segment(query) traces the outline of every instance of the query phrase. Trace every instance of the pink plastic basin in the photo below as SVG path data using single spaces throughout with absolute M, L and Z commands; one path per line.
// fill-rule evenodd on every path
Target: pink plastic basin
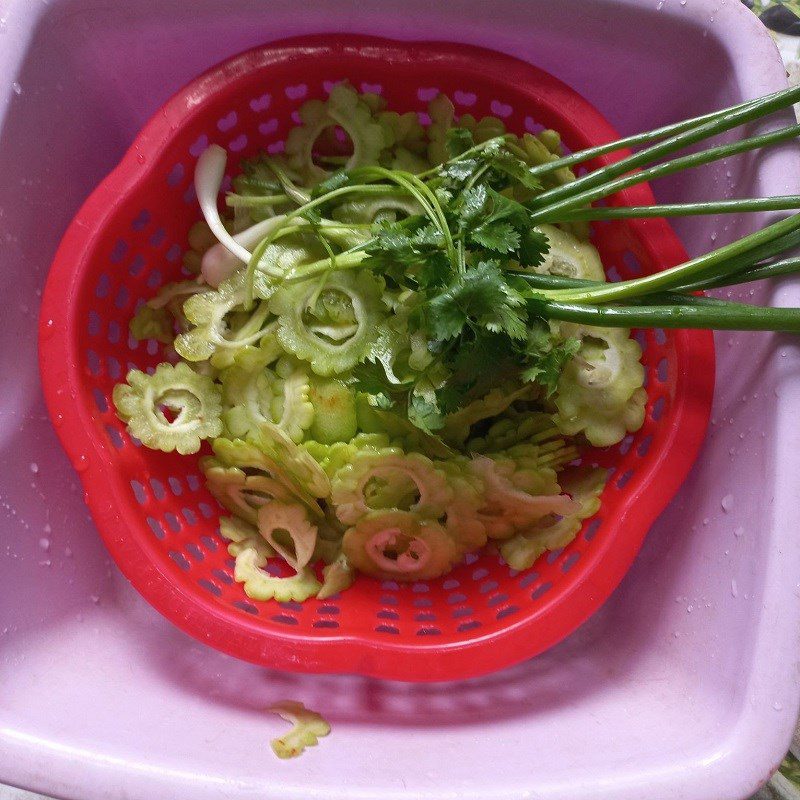
M 393 37 L 469 41 L 528 59 L 571 84 L 626 133 L 779 89 L 786 81 L 773 41 L 737 0 L 573 0 L 388 2 L 219 0 L 50 0 L 0 0 L 0 273 L 4 277 L 0 431 L 0 780 L 73 800 L 239 800 L 396 800 L 460 798 L 467 800 L 739 800 L 768 778 L 788 742 L 798 708 L 798 512 L 800 356 L 793 340 L 767 335 L 721 335 L 712 431 L 691 478 L 651 532 L 634 568 L 600 613 L 559 646 L 530 662 L 490 677 L 457 684 L 407 685 L 362 678 L 302 676 L 271 672 L 228 658 L 187 638 L 148 607 L 111 565 L 83 505 L 76 477 L 56 442 L 39 393 L 35 352 L 38 294 L 62 231 L 85 196 L 117 161 L 143 122 L 178 86 L 223 57 L 271 39 L 324 30 L 358 31 Z M 764 157 L 746 155 L 655 185 L 660 200 L 800 193 L 800 158 L 787 146 Z M 281 698 L 297 699 L 325 713 L 334 732 L 296 762 L 276 762 L 267 742 L 286 726 L 263 709 Z M 690 219 L 675 226 L 691 253 L 706 249 L 764 222 L 753 216 L 725 221 Z M 774 290 L 758 288 L 754 299 L 799 305 L 798 283 L 790 280 Z

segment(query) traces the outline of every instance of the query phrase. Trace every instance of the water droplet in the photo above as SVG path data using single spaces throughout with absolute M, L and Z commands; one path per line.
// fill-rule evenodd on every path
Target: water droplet
M 17 96 L 18 94 L 18 96 L 22 94 L 22 88 L 20 84 L 16 81 L 14 81 L 11 85 L 12 89 Z
M 97 595 L 91 595 L 90 600 L 95 604 L 99 604 L 101 598 Z
M 37 463 L 33 462 L 32 462 L 29 467 L 31 472 L 35 475 L 39 473 L 39 468 Z
M 136 159 L 139 164 L 144 164 L 146 161 L 146 157 L 145 155 L 141 153 L 137 153 Z
M 680 636 L 680 632 L 678 631 L 673 631 L 673 634 L 672 634 L 674 638 L 678 638 Z
M 49 534 L 52 532 L 52 528 L 50 524 L 48 523 L 43 526 L 43 531 L 45 534 Z
M 43 537 L 39 539 L 39 544 L 40 548 L 46 551 L 49 550 L 50 546 L 50 540 L 47 538 Z
M 707 517 L 703 519 L 703 525 L 708 525 L 710 521 Z
M 744 535 L 744 528 L 741 526 L 734 528 L 734 537 L 735 535 L 738 539 L 739 538 Z
M 693 611 L 694 607 L 693 605 L 689 605 L 686 609 L 687 613 L 691 613 Z
M 732 494 L 729 494 L 722 498 L 721 505 L 722 509 L 727 513 L 733 508 L 734 502 L 734 498 Z M 743 435 L 740 436 L 743 438 Z
M 50 567 L 51 565 L 51 561 L 52 560 L 48 559 L 39 562 L 39 566 L 43 566 Z
M 737 583 L 735 579 L 731 579 L 731 594 L 735 599 L 738 595 L 738 588 Z
M 73 552 L 71 548 L 72 547 L 66 546 L 64 552 L 65 557 L 70 558 L 73 556 Z
M 777 711 L 781 711 L 783 707 L 781 703 L 777 701 L 773 703 L 773 709 Z
M 89 468 L 89 464 L 87 456 L 82 454 L 77 458 L 75 465 L 75 469 L 79 472 L 85 472 Z

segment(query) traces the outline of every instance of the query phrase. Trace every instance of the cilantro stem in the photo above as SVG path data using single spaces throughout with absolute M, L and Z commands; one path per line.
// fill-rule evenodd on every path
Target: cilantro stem
M 560 220 L 560 215 L 564 212 L 595 201 L 637 184 L 666 176 L 690 168 L 702 165 L 743 152 L 764 147 L 794 138 L 800 133 L 800 125 L 793 125 L 778 130 L 707 149 L 703 151 L 674 159 L 591 187 L 583 191 L 573 191 L 544 206 L 542 200 L 549 192 L 544 193 L 533 198 L 526 205 L 534 209 L 531 220 L 535 225 L 544 218 Z M 565 188 L 574 187 L 583 179 L 579 179 L 569 184 L 565 184 Z M 593 176 L 600 173 L 604 170 L 598 170 Z
M 536 214 L 540 222 L 566 222 L 661 217 L 673 217 L 717 214 L 800 209 L 800 194 L 776 197 L 753 199 L 736 199 L 680 204 L 669 204 L 646 206 L 606 206 L 568 210 L 554 215 L 552 219 Z
M 596 187 L 635 169 L 651 163 L 664 156 L 712 136 L 739 126 L 796 102 L 800 97 L 800 87 L 794 87 L 755 101 L 745 107 L 726 111 L 721 116 L 684 131 L 620 160 L 585 175 L 570 183 L 545 191 L 530 202 L 530 207 L 537 210 L 546 206 L 552 208 L 558 201 L 581 194 L 586 190 Z
M 265 206 L 272 206 L 286 201 L 290 199 L 287 194 L 263 195 L 244 195 L 233 193 L 228 193 L 225 198 L 225 202 L 228 207 L 237 208 L 249 208 Z

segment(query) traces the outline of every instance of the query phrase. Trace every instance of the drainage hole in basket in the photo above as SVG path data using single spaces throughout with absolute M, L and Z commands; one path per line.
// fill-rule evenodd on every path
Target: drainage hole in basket
M 198 506 L 200 513 L 207 519 L 211 518 L 214 514 L 214 510 L 207 503 L 201 502 Z
M 121 262 L 129 248 L 128 242 L 119 238 L 113 247 L 109 255 L 109 260 L 113 263 L 117 263 Z
M 180 184 L 183 179 L 185 173 L 185 169 L 183 163 L 176 163 L 167 175 L 166 182 L 169 187 L 173 188 Z
M 105 429 L 112 444 L 117 449 L 122 449 L 124 445 L 124 441 L 121 434 L 118 429 L 110 425 L 105 425 Z
M 298 625 L 298 621 L 295 617 L 285 614 L 278 614 L 270 617 L 271 620 L 278 623 L 286 625 Z
M 183 248 L 177 243 L 170 246 L 165 255 L 166 259 L 171 263 L 176 262 L 183 254 Z M 188 271 L 183 274 L 190 274 Z
M 320 606 L 317 610 L 317 614 L 332 615 L 338 615 L 340 612 L 340 607 L 333 605 L 326 605 Z
M 400 616 L 397 612 L 392 611 L 388 610 L 381 610 L 375 615 L 380 619 L 398 620 Z
M 375 632 L 393 634 L 395 635 L 400 633 L 397 627 L 386 624 L 382 624 L 375 627 Z
M 526 573 L 520 580 L 519 583 L 520 588 L 524 589 L 533 584 L 540 576 L 536 571 Z
M 398 583 L 394 581 L 382 581 L 381 584 L 381 588 L 387 590 L 393 591 L 397 591 L 401 588 Z
M 250 100 L 249 105 L 252 111 L 256 113 L 266 111 L 269 107 L 271 103 L 271 94 L 266 93 Z
M 423 102 L 429 102 L 435 99 L 440 93 L 439 87 L 420 87 L 417 91 L 417 98 Z
M 466 601 L 467 597 L 465 594 L 459 592 L 451 594 L 447 598 L 447 603 L 451 605 L 458 604 Z
M 477 620 L 470 620 L 472 621 L 465 622 L 458 625 L 457 631 L 461 633 L 465 632 L 481 627 L 481 622 Z
M 118 291 L 114 301 L 116 308 L 123 309 L 128 303 L 130 299 L 130 295 L 127 288 L 125 286 L 121 286 Z
M 201 536 L 201 541 L 208 551 L 212 552 L 216 552 L 219 546 L 216 540 L 213 537 L 206 535 Z
M 198 475 L 193 474 L 189 474 L 185 476 L 185 478 L 188 486 L 191 491 L 196 491 L 201 487 L 201 482 Z
M 176 496 L 180 496 L 183 491 L 183 487 L 180 481 L 177 477 L 173 476 L 168 476 L 167 482 L 172 493 Z
M 207 591 L 214 595 L 218 597 L 222 595 L 222 589 L 206 579 L 199 579 L 198 584 Z
M 488 569 L 483 568 L 479 568 L 474 570 L 472 574 L 472 580 L 477 581 L 484 579 L 489 573 Z
M 417 629 L 416 636 L 436 636 L 441 635 L 442 631 L 440 629 L 433 627 L 429 627 L 425 628 Z
M 498 100 L 496 99 L 491 101 L 490 106 L 492 113 L 501 118 L 508 118 L 513 112 L 513 107 Z
M 220 569 L 215 569 L 211 572 L 217 579 L 228 585 L 233 585 L 234 581 L 231 575 Z
M 162 540 L 165 538 L 165 533 L 159 521 L 152 517 L 148 516 L 146 520 L 153 533 L 157 539 Z
M 185 550 L 197 561 L 204 561 L 205 556 L 200 548 L 196 543 L 192 542 L 188 542 L 185 546 Z
M 191 566 L 187 559 L 182 553 L 175 551 L 169 551 L 169 557 L 184 571 L 190 571 Z
M 433 606 L 433 600 L 429 598 L 425 597 L 416 597 L 412 602 L 413 606 L 419 608 L 425 608 Z
M 616 483 L 617 488 L 622 489 L 625 487 L 632 477 L 634 473 L 633 470 L 627 470 L 620 476 Z
M 414 617 L 415 621 L 422 622 L 431 622 L 436 620 L 436 615 L 432 612 L 419 612 Z
M 160 271 L 154 268 L 148 276 L 146 284 L 148 288 L 154 290 L 160 286 L 162 282 L 162 275 Z
M 383 91 L 383 86 L 380 84 L 373 84 L 365 82 L 360 83 L 361 93 L 370 94 L 381 95 Z
M 164 499 L 166 495 L 166 491 L 164 486 L 159 480 L 155 478 L 151 478 L 149 482 L 154 494 L 155 498 L 160 501 Z
M 164 517 L 170 529 L 174 532 L 179 532 L 181 528 L 179 521 L 177 517 L 174 513 L 170 512 L 165 512 Z
M 136 480 L 131 480 L 129 484 L 133 492 L 135 498 L 140 505 L 144 505 L 148 500 L 144 485 L 140 482 Z
M 196 158 L 197 158 L 206 150 L 209 145 L 209 140 L 207 135 L 203 134 L 189 147 L 189 154 Z
M 564 560 L 561 566 L 562 572 L 567 573 L 571 570 L 574 565 L 579 561 L 581 556 L 580 552 L 575 551 L 569 554 Z
M 625 436 L 618 446 L 618 452 L 622 455 L 626 455 L 629 451 L 632 445 L 634 440 L 633 436 L 629 434 Z
M 536 135 L 542 132 L 545 128 L 545 126 L 537 122 L 530 116 L 526 116 L 524 122 L 524 126 L 526 131 L 531 134 Z
M 460 90 L 456 90 L 453 94 L 453 99 L 456 104 L 469 107 L 474 105 L 477 100 L 477 95 L 474 93 Z
M 238 136 L 229 142 L 228 149 L 233 152 L 239 152 L 243 150 L 247 145 L 248 141 L 247 135 L 243 133 Z
M 505 608 L 498 611 L 496 615 L 496 618 L 498 621 L 518 612 L 520 611 L 519 607 L 515 606 L 510 606 Z
M 548 552 L 546 558 L 546 562 L 549 564 L 553 564 L 559 557 L 563 551 L 563 548 L 559 548 Z
M 641 263 L 634 253 L 627 249 L 622 256 L 622 260 L 625 267 L 628 272 L 635 276 L 641 275 L 642 270 Z
M 334 620 L 319 620 L 312 623 L 312 627 L 320 629 L 334 629 L 339 627 L 339 623 Z
M 119 361 L 114 356 L 108 356 L 106 360 L 108 374 L 113 380 L 117 381 L 121 377 L 122 371 L 122 367 Z
M 398 598 L 392 595 L 382 595 L 379 600 L 382 605 L 389 606 L 397 606 L 399 603 Z
M 148 224 L 150 222 L 151 216 L 150 212 L 146 209 L 142 209 L 134 220 L 132 221 L 131 226 L 133 230 L 138 231 L 143 230 Z
M 88 314 L 87 329 L 89 335 L 94 336 L 99 335 L 101 328 L 101 320 L 99 315 L 95 310 L 90 310 Z
M 247 613 L 254 615 L 258 615 L 259 613 L 257 607 L 250 603 L 243 601 L 237 600 L 232 603 L 233 606 Z
M 501 593 L 490 597 L 487 601 L 487 606 L 491 608 L 502 604 L 506 602 L 509 598 L 508 594 Z
M 467 553 L 464 558 L 464 563 L 467 565 L 471 565 L 475 563 L 479 560 L 480 556 L 476 553 Z
M 596 534 L 601 524 L 602 520 L 600 519 L 594 519 L 589 523 L 585 533 L 584 534 L 584 541 L 591 541 Z
M 664 329 L 656 328 L 652 330 L 656 343 L 661 346 L 665 344 L 667 340 L 667 335 Z
M 303 610 L 303 605 L 295 601 L 288 601 L 286 602 L 279 602 L 278 605 L 285 610 L 289 611 L 300 612 Z
M 643 353 L 647 350 L 648 342 L 648 337 L 646 331 L 642 329 L 638 329 L 633 333 L 633 337 L 639 345 Z
M 497 589 L 499 585 L 497 581 L 493 580 L 489 580 L 481 585 L 479 588 L 480 594 L 486 594 Z
M 451 615 L 454 619 L 458 619 L 464 617 L 470 617 L 474 615 L 474 610 L 472 607 L 466 606 L 454 610 Z
M 97 285 L 95 289 L 95 296 L 101 299 L 107 297 L 110 291 L 110 279 L 108 275 L 104 273 L 100 277 Z
M 108 410 L 108 405 L 107 400 L 103 392 L 98 388 L 96 387 L 92 389 L 92 393 L 95 404 L 97 408 L 100 413 L 106 413 Z
M 426 583 L 414 583 L 411 590 L 415 593 L 426 593 L 430 591 L 430 586 Z
M 196 515 L 192 509 L 188 507 L 184 507 L 181 511 L 182 515 L 186 521 L 187 525 L 196 525 L 198 520 Z
M 668 361 L 666 356 L 659 361 L 656 370 L 657 379 L 662 383 L 666 382 L 668 375 Z
M 279 123 L 277 119 L 270 119 L 269 121 L 263 122 L 258 125 L 258 132 L 265 136 L 269 136 L 273 134 L 277 131 Z
M 285 87 L 284 91 L 287 98 L 291 100 L 299 100 L 305 98 L 308 92 L 308 88 L 307 84 L 303 83 L 301 84 L 293 85 Z
M 455 579 L 447 579 L 442 583 L 442 587 L 445 591 L 449 591 L 460 586 L 460 582 Z
M 637 455 L 642 458 L 646 456 L 649 450 L 653 440 L 652 434 L 648 434 L 643 440 L 637 447 Z
M 653 406 L 651 416 L 654 421 L 659 421 L 663 415 L 665 409 L 666 403 L 666 398 L 662 396 L 655 401 Z
M 217 121 L 217 127 L 221 132 L 226 132 L 232 129 L 238 123 L 238 116 L 236 111 L 230 111 L 229 113 Z
M 121 326 L 115 319 L 108 322 L 108 328 L 107 339 L 112 344 L 117 344 L 121 339 Z
M 270 154 L 279 154 L 284 152 L 285 148 L 285 141 L 279 141 L 269 144 L 267 147 L 267 152 Z
M 539 586 L 533 591 L 531 595 L 531 599 L 535 600 L 539 598 L 549 591 L 552 587 L 552 582 L 545 582 Z
M 100 374 L 101 370 L 101 363 L 100 358 L 96 352 L 91 349 L 87 349 L 86 353 L 87 365 L 88 370 L 91 375 L 96 376 Z
M 197 203 L 197 199 L 194 185 L 192 182 L 186 189 L 183 194 L 182 198 L 185 204 L 190 205 L 194 207 Z

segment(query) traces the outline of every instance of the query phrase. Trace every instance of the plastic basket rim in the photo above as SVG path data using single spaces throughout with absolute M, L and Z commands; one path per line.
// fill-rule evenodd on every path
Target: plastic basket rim
M 337 53 L 428 63 L 434 69 L 439 61 L 467 70 L 493 71 L 501 82 L 541 85 L 592 124 L 593 131 L 611 141 L 619 135 L 594 106 L 559 79 L 527 62 L 496 50 L 453 42 L 427 41 L 408 42 L 357 34 L 315 34 L 284 39 L 254 47 L 217 64 L 179 89 L 144 125 L 116 167 L 87 198 L 64 233 L 47 278 L 39 317 L 39 365 L 46 406 L 59 440 L 80 477 L 85 500 L 102 539 L 123 574 L 152 606 L 184 632 L 222 651 L 264 666 L 314 673 L 355 673 L 379 678 L 418 681 L 439 681 L 474 677 L 508 667 L 549 648 L 570 634 L 605 602 L 629 569 L 652 524 L 676 493 L 697 457 L 709 421 L 714 381 L 714 346 L 711 331 L 673 332 L 688 347 L 710 367 L 706 371 L 678 363 L 672 427 L 663 448 L 669 468 L 659 459 L 637 474 L 638 491 L 630 491 L 613 536 L 575 568 L 582 578 L 540 605 L 534 614 L 523 614 L 498 630 L 457 642 L 401 642 L 339 632 L 312 638 L 288 630 L 264 629 L 255 620 L 202 595 L 183 591 L 158 564 L 155 543 L 126 536 L 119 502 L 122 487 L 110 477 L 108 447 L 93 435 L 90 408 L 74 401 L 73 389 L 80 384 L 80 357 L 70 318 L 81 287 L 81 270 L 75 267 L 89 258 L 122 197 L 149 179 L 157 158 L 142 166 L 138 154 L 166 146 L 174 132 L 170 129 L 202 106 L 202 98 L 249 70 Z M 629 222 L 648 236 L 657 235 L 663 248 L 661 267 L 685 257 L 682 246 L 663 218 Z M 619 193 L 622 204 L 648 205 L 655 201 L 648 186 L 640 185 Z M 560 625 L 542 625 L 558 606 Z M 660 470 L 657 484 L 650 479 Z

